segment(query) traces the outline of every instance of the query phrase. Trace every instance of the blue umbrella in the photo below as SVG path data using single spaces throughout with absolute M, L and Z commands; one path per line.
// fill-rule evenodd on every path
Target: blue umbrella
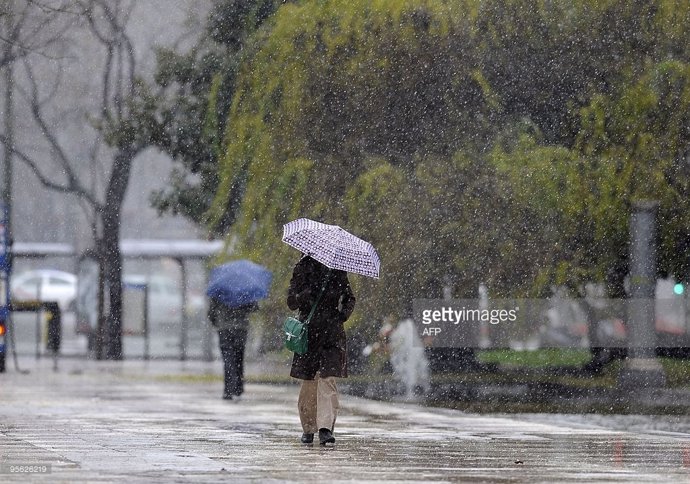
M 252 303 L 267 297 L 272 279 L 272 273 L 264 267 L 248 260 L 238 260 L 215 267 L 210 272 L 206 295 L 219 301 L 229 307 L 236 307 Z

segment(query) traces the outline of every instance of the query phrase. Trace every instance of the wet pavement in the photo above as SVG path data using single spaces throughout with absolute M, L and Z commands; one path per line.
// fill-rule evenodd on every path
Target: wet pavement
M 34 361 L 23 358 L 22 367 L 32 367 L 27 375 L 10 369 L 0 379 L 0 482 L 140 482 L 345 481 L 546 482 L 690 482 L 690 417 L 518 415 L 479 415 L 409 404 L 378 402 L 343 395 L 334 447 L 304 446 L 297 441 L 301 433 L 296 408 L 297 386 L 248 385 L 242 400 L 229 402 L 220 399 L 220 364 L 195 362 L 100 362 L 62 359 L 58 372 L 53 372 L 49 360 Z M 20 466 L 35 466 L 50 473 L 19 474 Z

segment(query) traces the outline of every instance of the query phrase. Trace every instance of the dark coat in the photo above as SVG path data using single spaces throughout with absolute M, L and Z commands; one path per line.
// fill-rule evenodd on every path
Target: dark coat
M 208 318 L 212 325 L 218 330 L 241 330 L 246 332 L 249 324 L 248 321 L 249 313 L 257 309 L 258 305 L 255 303 L 248 304 L 231 308 L 214 298 L 210 298 L 208 313 Z
M 326 287 L 308 327 L 308 352 L 302 355 L 295 354 L 290 373 L 292 377 L 311 381 L 319 371 L 321 377 L 347 377 L 346 337 L 343 323 L 350 317 L 355 305 L 355 297 L 350 286 L 346 272 L 329 269 L 311 257 L 305 256 L 295 266 L 288 291 L 287 304 L 290 309 L 299 310 L 300 320 L 305 321 L 326 280 Z

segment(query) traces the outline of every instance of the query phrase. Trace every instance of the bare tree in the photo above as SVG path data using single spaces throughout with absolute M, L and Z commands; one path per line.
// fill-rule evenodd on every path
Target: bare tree
M 1 198 L 7 215 L 5 233 L 11 247 L 13 238 L 12 225 L 12 191 L 13 169 L 14 126 L 14 63 L 30 54 L 46 55 L 45 50 L 59 40 L 72 23 L 76 17 L 71 10 L 72 0 L 53 1 L 52 5 L 45 5 L 36 0 L 0 0 L 0 77 L 2 81 L 3 101 L 2 106 L 3 140 L 3 165 Z M 11 329 L 11 339 L 14 342 L 14 329 Z M 15 364 L 17 366 L 16 353 L 14 350 Z M 12 320 L 8 319 L 11 328 L 13 327 Z
M 127 25 L 134 7 L 134 0 L 80 0 L 74 3 L 79 7 L 82 22 L 91 39 L 99 45 L 103 55 L 99 81 L 99 100 L 84 124 L 93 130 L 93 142 L 88 161 L 91 166 L 86 176 L 78 168 L 80 161 L 63 143 L 56 128 L 47 117 L 56 96 L 40 91 L 46 87 L 40 85 L 29 55 L 23 63 L 29 84 L 23 92 L 33 118 L 51 155 L 52 168 L 57 168 L 61 175 L 58 179 L 46 169 L 46 163 L 27 151 L 15 146 L 10 147 L 14 154 L 30 168 L 45 188 L 77 196 L 93 218 L 94 252 L 100 265 L 99 302 L 107 287 L 108 315 L 104 315 L 103 304 L 99 308 L 99 320 L 95 343 L 96 358 L 122 359 L 121 331 L 122 327 L 122 259 L 119 247 L 121 212 L 129 180 L 133 160 L 148 144 L 148 129 L 142 127 L 141 99 L 146 99 L 137 92 L 140 86 L 136 78 L 137 66 L 133 44 L 127 32 Z M 94 176 L 103 168 L 103 187 L 86 178 Z M 0 141 L 8 145 L 6 137 L 0 134 Z
M 0 0 L 0 69 L 1 69 L 30 54 L 46 55 L 45 48 L 53 44 L 62 37 L 66 30 L 70 28 L 78 14 L 74 0 L 62 0 L 57 2 L 45 3 L 35 0 Z
M 14 82 L 13 63 L 31 54 L 49 57 L 47 49 L 58 41 L 70 27 L 77 17 L 74 8 L 75 4 L 74 0 L 62 0 L 48 5 L 36 0 L 0 0 L 0 66 L 3 82 L 3 123 L 4 135 L 8 142 L 4 145 L 3 156 L 4 168 L 2 190 L 2 198 L 11 216 L 12 164 L 12 147 L 14 140 Z

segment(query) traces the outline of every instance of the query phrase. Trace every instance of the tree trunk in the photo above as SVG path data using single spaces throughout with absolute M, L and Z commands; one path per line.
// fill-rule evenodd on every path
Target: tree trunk
M 122 303 L 121 270 L 121 256 L 119 246 L 119 227 L 120 217 L 119 210 L 110 210 L 104 217 L 104 234 L 102 238 L 102 247 L 104 270 L 108 288 L 109 312 L 106 320 L 107 324 L 106 339 L 107 343 L 106 358 L 114 360 L 122 360 Z
M 105 276 L 108 286 L 109 312 L 107 320 L 107 344 L 106 359 L 121 360 L 123 356 L 122 351 L 122 258 L 119 244 L 120 234 L 121 210 L 128 185 L 132 161 L 136 153 L 135 149 L 131 147 L 121 148 L 115 155 L 113 168 L 106 195 L 106 201 L 102 215 L 103 225 L 102 244 L 101 251 L 105 272 Z

